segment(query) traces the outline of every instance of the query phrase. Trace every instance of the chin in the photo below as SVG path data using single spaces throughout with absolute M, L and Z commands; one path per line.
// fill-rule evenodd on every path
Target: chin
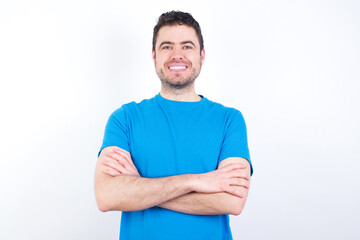
M 188 87 L 188 86 L 193 84 L 195 79 L 193 80 L 182 80 L 184 81 L 179 80 L 175 80 L 161 79 L 161 82 L 171 88 L 178 89 L 182 89 Z

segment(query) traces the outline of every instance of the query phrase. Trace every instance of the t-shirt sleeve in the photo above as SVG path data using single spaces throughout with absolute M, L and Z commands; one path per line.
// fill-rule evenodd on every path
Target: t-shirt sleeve
M 130 152 L 129 147 L 129 133 L 127 125 L 127 118 L 125 108 L 125 106 L 122 106 L 122 107 L 113 112 L 110 116 L 106 125 L 105 130 L 103 141 L 102 145 L 99 152 L 99 156 L 103 148 L 111 146 L 116 146 Z
M 247 159 L 250 164 L 251 168 L 251 176 L 253 172 L 252 162 L 251 164 L 247 138 L 247 133 L 245 121 L 241 112 L 236 110 L 232 117 L 228 122 L 225 132 L 223 143 L 220 155 L 219 162 L 229 157 L 241 157 Z

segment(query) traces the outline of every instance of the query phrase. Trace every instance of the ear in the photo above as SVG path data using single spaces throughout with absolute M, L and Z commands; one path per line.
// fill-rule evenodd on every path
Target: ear
M 152 50 L 152 58 L 155 64 L 155 62 L 156 54 L 154 50 Z
M 205 59 L 205 49 L 203 49 L 200 54 L 201 56 L 201 63 L 203 63 Z

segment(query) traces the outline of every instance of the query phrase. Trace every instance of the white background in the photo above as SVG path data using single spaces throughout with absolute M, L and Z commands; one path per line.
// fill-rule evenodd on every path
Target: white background
M 151 57 L 152 30 L 160 13 L 173 9 L 191 12 L 201 25 L 205 41 L 206 59 L 200 76 L 197 80 L 197 92 L 212 100 L 241 110 L 247 122 L 250 150 L 255 171 L 252 180 L 252 186 L 246 207 L 240 216 L 230 218 L 234 239 L 360 239 L 359 210 L 360 111 L 360 6 L 359 1 L 178 1 L 87 1 L 83 0 L 51 1 L 20 1 L 0 0 L 0 102 L 1 106 L 0 143 L 0 239 L 118 239 L 120 213 L 102 213 L 97 210 L 93 189 L 93 175 L 106 121 L 111 112 L 125 103 L 151 97 L 158 93 L 160 86 Z

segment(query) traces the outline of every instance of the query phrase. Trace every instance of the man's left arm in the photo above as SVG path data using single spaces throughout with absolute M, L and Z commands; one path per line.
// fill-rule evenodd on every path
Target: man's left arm
M 242 211 L 246 202 L 248 194 L 250 184 L 250 180 L 243 179 L 244 181 L 248 181 L 247 188 L 243 187 L 236 187 L 242 192 L 244 197 L 241 198 L 237 196 L 223 192 L 221 193 L 213 193 L 209 194 L 192 192 L 166 202 L 165 202 L 158 206 L 160 207 L 183 213 L 199 215 L 213 215 L 226 214 L 239 215 Z M 248 166 L 244 169 L 238 171 L 244 171 L 244 173 L 248 174 L 248 179 L 250 179 L 251 170 L 249 162 L 246 159 L 238 157 L 231 157 L 221 161 L 218 167 L 218 169 L 222 168 L 229 164 L 234 163 L 240 163 Z

